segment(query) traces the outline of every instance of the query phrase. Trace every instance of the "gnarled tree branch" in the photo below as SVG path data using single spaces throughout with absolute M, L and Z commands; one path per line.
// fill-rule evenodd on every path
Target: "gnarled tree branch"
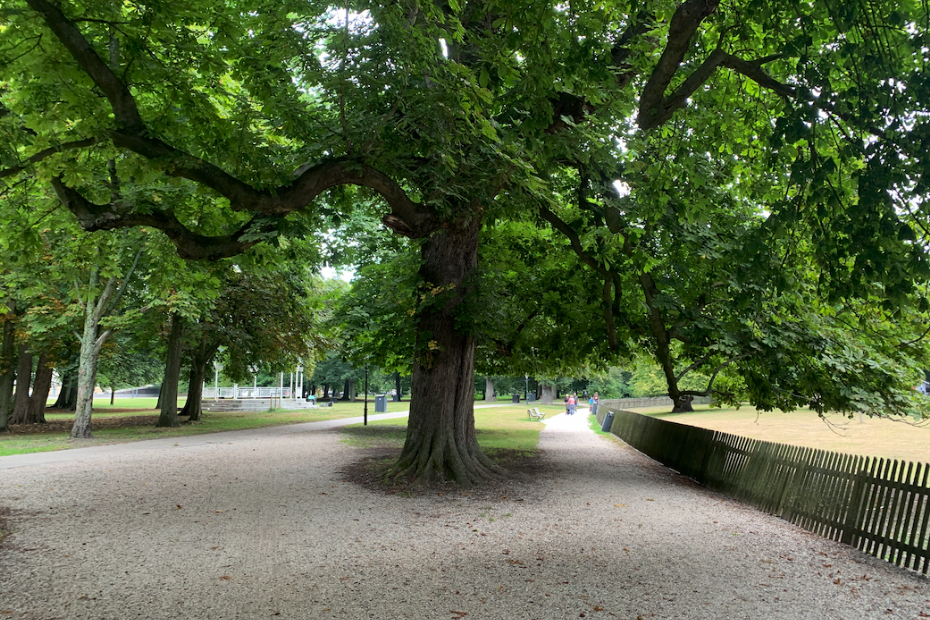
M 130 212 L 111 204 L 98 205 L 88 200 L 75 190 L 64 185 L 59 178 L 50 181 L 61 203 L 74 214 L 83 228 L 88 231 L 109 230 L 137 226 L 149 226 L 163 231 L 173 242 L 181 258 L 214 260 L 234 256 L 259 243 L 256 239 L 243 240 L 247 233 L 270 232 L 267 225 L 262 225 L 254 218 L 231 235 L 215 236 L 207 236 L 196 233 L 187 228 L 171 213 L 156 211 L 148 213 Z

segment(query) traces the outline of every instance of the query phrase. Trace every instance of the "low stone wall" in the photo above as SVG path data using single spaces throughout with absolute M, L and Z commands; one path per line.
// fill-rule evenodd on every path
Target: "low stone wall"
M 670 411 L 673 405 L 672 399 L 665 397 L 655 397 L 651 398 L 604 399 L 600 400 L 599 407 L 600 410 L 606 409 L 617 410 L 630 409 L 646 407 L 668 406 Z M 712 398 L 708 397 L 695 397 L 692 404 L 710 404 Z

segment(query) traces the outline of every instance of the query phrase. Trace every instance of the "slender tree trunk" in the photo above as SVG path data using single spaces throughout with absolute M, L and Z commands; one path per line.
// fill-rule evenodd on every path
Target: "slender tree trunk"
M 495 400 L 494 393 L 494 381 L 489 375 L 486 379 L 486 385 L 484 395 L 484 401 L 491 401 Z
M 28 408 L 27 423 L 34 423 L 42 424 L 46 423 L 45 412 L 47 405 L 48 396 L 51 386 L 54 368 L 49 365 L 49 359 L 47 355 L 43 353 L 39 357 Z
M 99 321 L 96 317 L 95 307 L 89 301 L 85 308 L 85 318 L 81 341 L 79 357 L 75 419 L 70 435 L 71 439 L 84 439 L 92 437 L 92 419 L 93 399 L 96 382 L 97 363 L 100 347 L 104 343 L 97 335 Z
M 111 397 L 110 402 L 111 406 L 115 404 L 115 386 L 111 386 Z
M 178 398 L 178 388 L 182 357 L 182 345 L 181 338 L 183 329 L 181 317 L 177 314 L 173 314 L 171 318 L 171 328 L 168 343 L 168 352 L 166 362 L 165 373 L 160 392 L 161 410 L 156 427 L 180 427 L 177 404 Z
M 401 455 L 390 473 L 396 477 L 411 478 L 424 483 L 451 481 L 462 486 L 469 486 L 494 477 L 503 472 L 481 451 L 476 438 L 473 410 L 475 339 L 467 330 L 460 331 L 456 326 L 457 312 L 466 294 L 466 286 L 477 265 L 477 252 L 480 221 L 472 219 L 437 231 L 422 246 L 422 263 L 420 274 L 425 284 L 433 288 L 433 303 L 420 309 L 407 436 Z
M 16 377 L 15 394 L 13 400 L 13 411 L 10 419 L 10 423 L 15 424 L 24 424 L 28 422 L 29 406 L 29 394 L 32 381 L 32 373 L 33 355 L 26 344 L 19 345 L 18 359 L 16 371 Z
M 15 353 L 14 326 L 11 314 L 2 322 L 2 347 L 0 347 L 0 432 L 9 430 L 9 420 L 12 402 L 16 360 Z

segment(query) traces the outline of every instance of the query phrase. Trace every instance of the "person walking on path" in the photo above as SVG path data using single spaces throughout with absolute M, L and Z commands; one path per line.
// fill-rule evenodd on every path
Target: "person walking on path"
M 571 393 L 568 397 L 567 401 L 568 403 L 568 415 L 574 415 L 576 411 L 577 397 L 575 393 Z
M 597 409 L 599 402 L 599 394 L 596 390 L 590 401 L 590 411 L 591 415 L 597 415 Z

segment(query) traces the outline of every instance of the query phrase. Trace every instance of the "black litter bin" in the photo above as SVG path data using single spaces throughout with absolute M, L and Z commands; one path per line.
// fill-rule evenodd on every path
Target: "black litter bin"
M 609 411 L 605 417 L 602 424 L 601 429 L 604 432 L 609 432 L 611 427 L 614 416 L 614 411 Z
M 536 398 L 536 394 L 533 392 L 529 392 L 527 396 L 527 402 L 535 402 Z
M 375 396 L 375 413 L 384 413 L 387 411 L 386 402 L 386 395 Z
M 519 404 L 521 398 L 519 394 L 513 394 L 512 397 L 512 402 L 515 403 Z

